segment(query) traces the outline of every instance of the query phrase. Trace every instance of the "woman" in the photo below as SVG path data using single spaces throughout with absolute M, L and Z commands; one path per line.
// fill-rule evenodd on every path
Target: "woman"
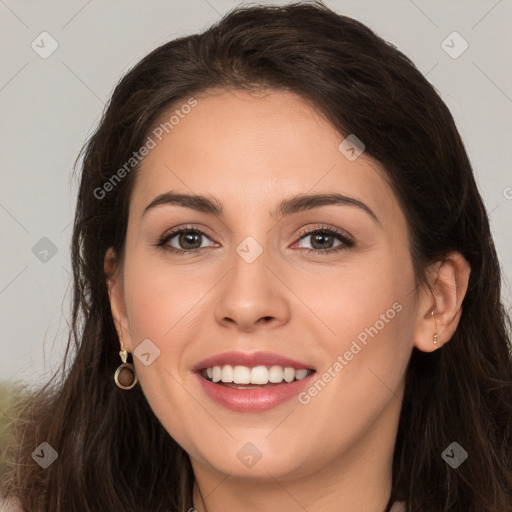
M 409 59 L 357 21 L 338 15 L 320 3 L 236 9 L 204 33 L 170 41 L 148 55 L 118 83 L 99 127 L 85 147 L 73 238 L 74 308 L 69 352 L 76 349 L 59 385 L 44 388 L 31 402 L 20 421 L 16 466 L 4 493 L 26 511 L 299 511 L 508 511 L 512 509 L 512 365 L 505 313 L 501 303 L 499 267 L 485 211 L 464 147 L 447 107 Z M 54 459 L 44 470 L 35 458 L 47 459 L 50 452 Z

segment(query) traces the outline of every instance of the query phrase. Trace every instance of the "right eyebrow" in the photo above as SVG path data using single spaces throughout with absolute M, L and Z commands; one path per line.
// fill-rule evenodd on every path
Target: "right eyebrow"
M 147 212 L 156 207 L 162 205 L 176 205 L 197 210 L 201 212 L 218 216 L 223 216 L 223 210 L 222 205 L 215 200 L 201 195 L 179 194 L 171 192 L 167 192 L 156 197 L 146 206 L 142 214 L 143 217 Z

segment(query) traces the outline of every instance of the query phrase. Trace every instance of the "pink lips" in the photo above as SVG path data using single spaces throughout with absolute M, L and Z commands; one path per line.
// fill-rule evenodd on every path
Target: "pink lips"
M 297 369 L 313 369 L 310 365 L 270 352 L 262 352 L 253 353 L 235 352 L 227 352 L 215 355 L 208 358 L 195 365 L 193 371 L 199 371 L 206 368 L 216 366 L 230 365 L 234 366 L 238 365 L 252 367 L 261 365 L 266 366 L 279 365 L 285 367 L 289 367 Z
M 268 387 L 245 389 L 239 389 L 212 382 L 204 378 L 201 374 L 201 370 L 215 366 L 222 366 L 228 364 L 234 366 L 239 365 L 251 367 L 262 365 L 266 366 L 279 365 L 283 367 L 291 367 L 297 369 L 313 369 L 310 365 L 269 352 L 257 352 L 252 354 L 240 352 L 227 352 L 210 357 L 197 364 L 194 368 L 195 374 L 204 393 L 214 401 L 231 410 L 239 412 L 255 412 L 268 410 L 291 399 L 299 394 L 305 387 L 309 386 L 315 373 L 314 371 L 303 379 L 289 383 L 274 384 Z

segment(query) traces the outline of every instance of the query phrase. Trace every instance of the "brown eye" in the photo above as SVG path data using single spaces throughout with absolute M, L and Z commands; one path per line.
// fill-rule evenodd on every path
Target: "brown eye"
M 345 234 L 337 231 L 331 228 L 319 228 L 305 233 L 300 237 L 300 241 L 307 240 L 309 237 L 311 247 L 300 247 L 308 252 L 314 252 L 318 254 L 326 254 L 349 248 L 355 245 L 354 241 Z
M 313 249 L 328 249 L 332 248 L 336 240 L 336 238 L 334 235 L 323 232 L 317 232 L 306 236 L 311 237 L 311 244 Z
M 201 240 L 203 235 L 201 233 L 189 231 L 184 231 L 170 239 L 177 238 L 178 244 L 180 249 L 196 249 L 201 247 Z
M 194 253 L 212 245 L 210 244 L 203 244 L 207 240 L 211 240 L 205 233 L 198 229 L 188 228 L 182 228 L 167 234 L 157 243 L 157 246 L 166 250 L 180 254 L 187 253 Z

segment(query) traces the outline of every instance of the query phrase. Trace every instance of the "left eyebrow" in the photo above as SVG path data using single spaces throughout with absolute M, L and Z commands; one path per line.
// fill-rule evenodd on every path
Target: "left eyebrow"
M 277 215 L 282 216 L 304 211 L 315 208 L 328 205 L 354 206 L 360 208 L 365 212 L 375 221 L 380 225 L 380 221 L 374 212 L 364 203 L 354 198 L 335 193 L 329 194 L 307 194 L 295 196 L 280 202 L 276 210 Z M 276 215 L 271 213 L 272 217 Z
M 330 205 L 351 206 L 359 208 L 365 212 L 376 222 L 381 225 L 380 221 L 374 212 L 365 204 L 357 199 L 340 194 L 330 193 L 332 194 L 308 194 L 298 195 L 284 200 L 279 203 L 275 211 L 270 213 L 272 217 L 281 216 L 285 216 L 323 206 Z M 225 214 L 221 204 L 216 198 L 193 194 L 178 194 L 171 191 L 158 196 L 149 203 L 145 208 L 142 214 L 143 217 L 149 210 L 161 205 L 175 205 L 193 209 L 205 213 L 221 217 Z

